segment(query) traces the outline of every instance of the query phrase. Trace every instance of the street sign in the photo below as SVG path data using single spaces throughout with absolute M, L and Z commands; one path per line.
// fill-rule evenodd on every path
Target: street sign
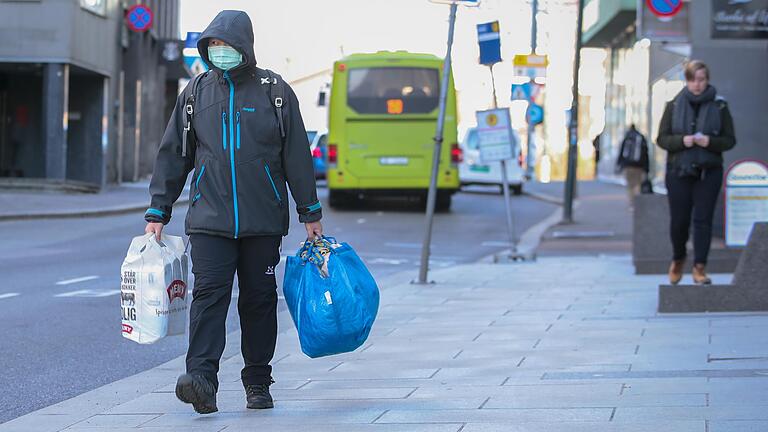
M 133 32 L 145 32 L 151 28 L 153 21 L 153 12 L 148 6 L 141 4 L 130 6 L 125 15 L 126 24 Z
M 542 106 L 533 103 L 529 105 L 527 112 L 527 118 L 528 122 L 532 125 L 537 125 L 543 122 L 544 118 L 544 111 Z
M 533 99 L 539 91 L 538 86 L 534 84 L 529 81 L 529 82 L 521 84 L 512 84 L 512 100 L 522 100 L 527 101 Z
M 528 77 L 532 79 L 539 77 L 546 77 L 546 68 L 548 65 L 548 57 L 544 55 L 527 54 L 529 55 L 515 55 L 513 63 L 514 65 L 514 71 L 516 76 L 521 76 Z
M 192 48 L 196 50 L 197 50 L 197 43 L 200 38 L 201 34 L 201 32 L 187 32 L 184 49 L 185 48 Z
M 208 70 L 207 66 L 201 57 L 188 57 L 184 56 L 185 63 L 194 76 L 195 76 Z
M 654 14 L 660 17 L 671 17 L 675 15 L 680 11 L 683 6 L 683 0 L 646 0 L 646 4 L 650 11 Z
M 483 163 L 513 159 L 516 144 L 510 121 L 510 113 L 508 108 L 500 108 L 476 112 L 478 141 L 478 146 L 480 153 L 480 158 Z
M 479 24 L 477 26 L 478 41 L 480 50 L 480 64 L 487 65 L 492 65 L 501 61 L 499 22 L 495 20 L 494 22 Z
M 184 43 L 184 47 L 183 51 L 185 64 L 192 73 L 195 76 L 208 70 L 208 67 L 200 56 L 197 47 L 197 43 L 200 38 L 201 34 L 200 32 L 188 32 Z
M 690 3 L 684 1 L 679 11 L 673 16 L 660 16 L 654 13 L 647 6 L 638 8 L 638 17 L 637 22 L 639 26 L 637 30 L 638 39 L 645 38 L 653 42 L 688 43 L 690 39 L 690 26 L 689 22 L 690 8 Z
M 768 222 L 768 165 L 762 161 L 752 160 L 745 160 L 734 163 L 727 171 L 725 177 L 725 229 L 726 245 L 730 247 L 745 247 L 754 223 L 759 222 Z

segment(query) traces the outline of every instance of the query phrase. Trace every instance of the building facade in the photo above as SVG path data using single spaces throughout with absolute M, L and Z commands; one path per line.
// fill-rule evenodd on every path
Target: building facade
M 147 32 L 134 32 L 126 26 L 125 13 L 137 1 L 99 0 L 0 0 L 0 14 L 3 18 L 2 36 L 4 41 L 0 48 L 0 178 L 16 177 L 78 183 L 99 189 L 109 183 L 136 180 L 151 172 L 153 158 L 178 90 L 178 78 L 188 76 L 182 65 L 179 41 L 179 0 L 158 0 L 141 2 L 153 11 L 153 24 Z
M 763 126 L 768 110 L 768 0 L 754 0 L 743 2 L 724 0 L 681 1 L 670 16 L 661 16 L 650 9 L 650 4 L 662 3 L 673 6 L 677 2 L 650 2 L 634 0 L 586 0 L 583 42 L 585 46 L 607 50 L 605 122 L 601 149 L 603 156 L 599 169 L 601 176 L 613 177 L 615 163 L 624 132 L 632 122 L 649 138 L 651 154 L 651 176 L 662 186 L 666 162 L 666 153 L 654 144 L 665 105 L 685 86 L 684 65 L 690 59 L 699 59 L 710 67 L 711 83 L 728 102 L 734 120 L 737 144 L 734 149 L 724 154 L 725 167 L 741 159 L 768 161 L 768 130 Z M 721 202 L 715 218 L 716 231 L 722 231 L 723 211 Z

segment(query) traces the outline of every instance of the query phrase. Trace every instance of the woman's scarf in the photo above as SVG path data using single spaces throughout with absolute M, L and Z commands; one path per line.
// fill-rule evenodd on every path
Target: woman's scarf
M 717 95 L 716 89 L 712 86 L 708 86 L 706 90 L 699 95 L 695 95 L 689 91 L 687 87 L 683 88 L 673 101 L 672 130 L 673 134 L 680 135 L 691 135 L 699 132 L 706 135 L 712 135 L 716 136 L 720 134 L 721 124 L 721 119 L 718 105 L 715 100 Z M 695 105 L 699 105 L 698 114 L 694 125 Z

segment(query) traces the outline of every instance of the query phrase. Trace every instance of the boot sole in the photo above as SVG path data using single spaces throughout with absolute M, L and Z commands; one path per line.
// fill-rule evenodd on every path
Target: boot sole
M 274 408 L 274 404 L 273 402 L 269 402 L 261 405 L 257 405 L 247 404 L 247 409 L 270 409 Z
M 192 404 L 195 411 L 200 414 L 210 414 L 218 411 L 216 404 L 211 405 L 205 401 L 201 395 L 204 395 L 204 391 L 196 381 L 189 374 L 184 374 L 178 379 L 175 391 L 177 398 L 184 403 Z

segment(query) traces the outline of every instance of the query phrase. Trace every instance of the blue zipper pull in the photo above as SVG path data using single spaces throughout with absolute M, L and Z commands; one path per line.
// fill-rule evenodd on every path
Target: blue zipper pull
M 236 147 L 239 151 L 240 147 L 240 111 L 236 111 Z
M 227 144 L 226 123 L 226 112 L 222 111 L 222 141 L 224 150 L 228 149 L 227 148 Z

